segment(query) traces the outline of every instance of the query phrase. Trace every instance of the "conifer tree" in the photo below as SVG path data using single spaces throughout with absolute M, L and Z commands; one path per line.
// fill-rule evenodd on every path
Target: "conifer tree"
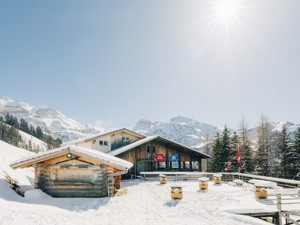
M 221 172 L 223 170 L 224 166 L 224 160 L 222 156 L 222 149 L 220 137 L 219 133 L 217 133 L 217 134 L 214 141 L 212 149 L 212 157 L 210 167 L 210 171 L 215 172 Z
M 222 133 L 221 139 L 222 153 L 222 157 L 224 165 L 225 165 L 225 162 L 231 162 L 234 156 L 234 153 L 231 147 L 231 143 L 230 132 L 226 126 L 226 124 Z
M 280 135 L 277 140 L 278 141 L 277 143 L 279 152 L 279 156 L 280 164 L 278 173 L 279 177 L 288 179 L 293 178 L 292 173 L 291 175 L 292 170 L 291 165 L 292 167 L 293 161 L 291 156 L 293 155 L 291 150 L 290 141 L 286 131 L 286 130 L 285 126 L 282 130 Z
M 239 130 L 240 140 L 241 142 L 239 147 L 241 158 L 241 163 L 242 169 L 241 167 L 241 172 L 249 173 L 253 173 L 254 169 L 253 151 L 249 137 L 248 130 L 248 126 L 244 118 L 241 119 Z
M 38 126 L 36 128 L 35 137 L 41 140 L 43 140 L 43 136 L 44 136 L 42 129 Z
M 21 118 L 20 123 L 20 130 L 26 133 L 29 133 L 29 129 L 28 124 L 23 118 Z
M 291 160 L 291 170 L 290 177 L 291 177 L 295 178 L 298 174 L 299 177 L 300 169 L 300 127 L 298 127 L 295 133 L 295 136 L 292 142 L 292 151 L 290 156 Z

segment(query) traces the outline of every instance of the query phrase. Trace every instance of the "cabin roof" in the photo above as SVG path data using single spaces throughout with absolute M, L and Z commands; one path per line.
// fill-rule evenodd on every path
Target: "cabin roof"
M 200 155 L 204 158 L 211 158 L 211 156 L 204 153 L 198 151 L 194 149 L 179 143 L 160 136 L 149 136 L 137 141 L 133 143 L 120 148 L 119 148 L 107 153 L 113 156 L 115 156 L 120 155 L 120 154 L 130 150 L 143 144 L 148 143 L 154 140 L 157 140 L 168 143 L 171 145 L 184 149 L 188 151 L 192 151 L 192 152 Z
M 86 142 L 94 139 L 97 138 L 108 135 L 115 133 L 118 133 L 122 131 L 125 131 L 133 135 L 137 136 L 141 138 L 143 138 L 147 137 L 141 134 L 130 130 L 126 128 L 122 128 L 120 129 L 119 129 L 103 133 L 97 134 L 82 138 L 78 139 L 62 144 L 62 146 L 72 145 L 83 142 Z
M 80 156 L 84 156 L 98 161 L 101 163 L 108 165 L 121 170 L 127 170 L 133 166 L 133 164 L 125 160 L 94 150 L 86 148 L 70 145 L 62 147 L 52 150 L 36 154 L 29 157 L 24 158 L 14 161 L 10 164 L 11 167 L 15 169 L 19 168 L 23 168 L 33 166 L 33 164 L 41 162 L 69 153 Z

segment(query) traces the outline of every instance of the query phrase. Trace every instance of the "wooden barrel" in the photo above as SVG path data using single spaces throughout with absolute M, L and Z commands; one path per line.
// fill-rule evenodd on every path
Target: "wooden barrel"
M 166 184 L 167 182 L 167 181 L 166 177 L 161 177 L 160 180 L 160 184 Z
M 221 184 L 221 177 L 214 177 L 214 183 L 217 184 Z
M 208 183 L 205 181 L 200 181 L 199 184 L 199 189 L 202 190 L 207 190 L 208 188 Z
M 182 199 L 183 196 L 182 191 L 182 187 L 178 186 L 172 186 L 171 189 L 171 198 L 174 200 L 178 199 Z
M 268 196 L 267 188 L 265 187 L 259 186 L 255 186 L 255 197 L 258 199 L 266 199 Z
M 165 175 L 161 174 L 159 175 L 160 179 L 160 184 L 166 184 L 167 183 L 167 179 Z
M 198 179 L 199 181 L 199 189 L 202 190 L 207 190 L 208 188 L 208 182 L 209 178 L 205 177 L 202 177 Z

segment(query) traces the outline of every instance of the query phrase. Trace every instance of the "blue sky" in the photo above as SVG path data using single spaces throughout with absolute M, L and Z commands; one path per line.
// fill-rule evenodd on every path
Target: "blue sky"
M 132 126 L 141 118 L 160 121 L 167 121 L 178 114 L 218 126 L 226 124 L 236 129 L 243 115 L 251 127 L 257 125 L 262 112 L 272 121 L 289 121 L 300 123 L 299 115 L 300 77 L 300 25 L 300 0 L 280 0 L 183 0 L 103 1 L 99 0 L 73 1 L 16 1 L 0 0 L 0 95 L 24 101 L 34 105 L 48 105 L 81 122 L 88 123 L 97 123 L 106 128 Z

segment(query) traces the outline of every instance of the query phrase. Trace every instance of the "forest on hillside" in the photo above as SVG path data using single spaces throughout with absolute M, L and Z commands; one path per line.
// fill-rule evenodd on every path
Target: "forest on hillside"
M 272 133 L 271 124 L 265 117 L 262 116 L 256 135 L 256 140 L 254 143 L 250 141 L 247 125 L 244 120 L 241 121 L 239 129 L 235 132 L 231 134 L 229 129 L 225 126 L 222 132 L 216 135 L 211 142 L 207 142 L 205 148 L 207 153 L 212 155 L 212 159 L 209 160 L 208 165 L 208 170 L 214 172 L 219 172 L 223 171 L 232 172 L 240 172 L 259 175 L 292 179 L 300 179 L 300 127 L 297 129 L 293 138 L 289 137 L 284 126 L 280 133 Z
M 38 152 L 39 150 L 40 149 L 35 149 L 31 141 L 30 140 L 28 144 L 24 142 L 21 135 L 20 135 L 19 131 L 22 131 L 46 143 L 49 150 L 52 149 L 59 147 L 62 143 L 63 142 L 59 139 L 54 138 L 50 135 L 43 132 L 41 128 L 38 126 L 36 127 L 27 123 L 24 119 L 21 118 L 20 121 L 14 116 L 10 115 L 11 114 L 6 114 L 4 118 L 0 115 L 0 140 L 1 140 L 17 147 L 21 147 L 28 150 Z

